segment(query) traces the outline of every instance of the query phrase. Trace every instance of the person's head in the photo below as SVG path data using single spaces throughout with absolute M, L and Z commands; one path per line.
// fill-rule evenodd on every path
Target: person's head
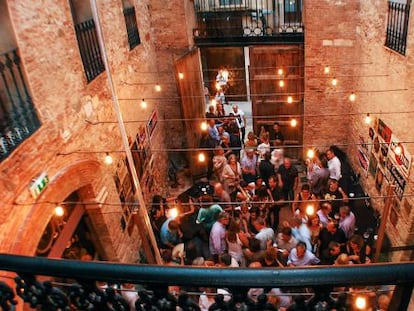
M 328 243 L 329 253 L 332 256 L 339 256 L 339 255 L 341 252 L 341 248 L 339 243 L 335 241 L 332 241 Z
M 222 155 L 224 154 L 224 150 L 221 146 L 217 146 L 215 149 L 215 155 Z
M 336 259 L 334 263 L 334 265 L 348 265 L 350 262 L 348 255 L 348 254 L 345 253 L 341 253 Z
M 270 133 L 266 132 L 262 134 L 261 137 L 261 141 L 265 143 L 268 143 L 269 141 L 269 134 Z
M 256 230 L 259 231 L 264 228 L 266 227 L 266 225 L 265 220 L 261 217 L 260 216 L 253 222 L 255 223 L 253 223 Z
M 363 247 L 364 243 L 363 237 L 357 234 L 355 234 L 351 236 L 348 242 L 350 247 L 355 250 L 359 250 Z
M 379 310 L 382 311 L 388 310 L 390 302 L 390 296 L 386 294 L 383 294 L 379 295 L 377 303 L 378 305 Z
M 336 233 L 336 232 L 338 228 L 338 223 L 335 221 L 332 220 L 328 222 L 327 227 L 326 227 L 328 232 L 332 234 Z
M 341 218 L 344 218 L 350 215 L 350 207 L 345 205 L 346 206 L 341 206 L 339 212 Z
M 251 207 L 249 211 L 250 215 L 250 218 L 253 222 L 253 220 L 257 219 L 259 211 L 258 210 L 257 206 L 252 206 L 254 207 Z
M 228 253 L 224 253 L 219 255 L 219 264 L 223 265 L 224 266 L 229 266 L 231 265 L 231 261 L 232 257 Z
M 249 131 L 247 137 L 249 140 L 255 140 L 255 135 L 253 131 Z
M 284 166 L 287 170 L 288 169 L 291 167 L 291 162 L 290 158 L 286 158 L 288 157 L 284 158 Z
M 269 183 L 269 187 L 273 189 L 277 187 L 278 183 L 278 179 L 276 175 L 273 175 L 269 177 L 268 182 Z
M 233 105 L 232 108 L 235 114 L 239 113 L 238 112 L 238 106 L 237 105 Z
M 320 224 L 320 219 L 318 215 L 316 214 L 312 214 L 314 215 L 309 216 L 308 221 L 308 226 L 319 226 Z
M 280 124 L 278 122 L 274 122 L 273 127 L 274 132 L 276 132 L 276 133 L 280 131 Z
M 253 158 L 254 154 L 255 154 L 255 150 L 252 148 L 246 148 L 245 151 L 247 157 L 252 158 Z
M 321 201 L 320 203 L 321 211 L 322 211 L 324 215 L 328 215 L 332 210 L 332 204 L 330 202 L 326 201 Z
M 209 118 L 208 123 L 210 127 L 214 127 L 215 125 L 215 120 L 214 119 L 210 119 Z
M 310 185 L 306 183 L 304 183 L 303 185 L 302 183 L 301 190 L 302 194 L 309 194 L 310 192 Z
M 331 178 L 330 180 L 329 178 L 328 187 L 329 191 L 334 192 L 338 189 L 339 185 L 338 186 L 338 181 L 335 179 Z
M 270 248 L 266 249 L 264 256 L 264 260 L 267 265 L 269 265 L 275 262 L 277 258 L 277 253 L 276 249 L 272 247 L 273 248 Z
M 296 246 L 297 256 L 299 258 L 303 258 L 305 256 L 306 250 L 306 244 L 304 242 L 300 241 L 301 242 L 298 242 Z
M 230 139 L 228 135 L 225 134 L 227 133 L 223 133 L 221 136 L 222 143 L 225 145 L 228 145 L 230 141 Z M 223 153 L 224 155 L 224 151 L 223 149 Z
M 326 151 L 326 155 L 328 159 L 329 160 L 330 160 L 335 157 L 335 153 L 333 149 L 331 148 L 330 148 Z
M 264 160 L 266 161 L 270 161 L 271 157 L 271 153 L 270 152 L 266 152 L 264 155 Z
M 291 227 L 286 226 L 282 228 L 281 233 L 282 240 L 286 242 L 289 242 L 292 237 L 292 231 Z
M 249 241 L 249 247 L 250 251 L 255 252 L 260 251 L 261 249 L 261 244 L 260 240 L 259 240 L 255 238 L 251 238 Z
M 168 224 L 168 227 L 169 231 L 176 231 L 178 230 L 180 226 L 178 221 L 174 219 L 175 220 L 171 220 Z
M 262 266 L 262 264 L 258 261 L 253 261 L 255 262 L 251 262 L 248 267 L 251 268 L 261 268 Z
M 327 168 L 328 166 L 328 161 L 326 156 L 322 154 L 320 157 L 320 167 L 323 168 Z
M 223 211 L 224 212 L 220 212 L 217 217 L 217 221 L 218 221 L 224 225 L 228 225 L 230 220 L 230 216 L 227 212 Z
M 235 154 L 231 154 L 228 159 L 228 162 L 231 163 L 235 163 L 237 162 L 237 158 Z
M 215 106 L 214 105 L 210 105 L 208 109 L 210 113 L 214 113 L 215 109 Z

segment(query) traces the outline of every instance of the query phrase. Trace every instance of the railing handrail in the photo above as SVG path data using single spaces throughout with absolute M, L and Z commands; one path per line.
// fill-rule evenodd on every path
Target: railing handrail
M 5 254 L 0 254 L 0 270 L 14 272 L 20 274 L 42 275 L 47 276 L 75 278 L 86 280 L 98 280 L 116 283 L 121 282 L 128 282 L 137 284 L 160 285 L 170 284 L 177 285 L 242 287 L 300 287 L 324 285 L 394 285 L 414 283 L 414 262 L 340 266 L 318 266 L 295 268 L 210 268 L 186 266 L 163 266 L 106 262 L 54 259 Z

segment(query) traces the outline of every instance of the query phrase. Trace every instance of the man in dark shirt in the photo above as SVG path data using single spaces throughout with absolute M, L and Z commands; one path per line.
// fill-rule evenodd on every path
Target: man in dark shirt
M 279 167 L 278 173 L 278 177 L 279 185 L 282 185 L 282 191 L 285 199 L 292 201 L 294 200 L 294 192 L 297 188 L 299 180 L 298 176 L 298 172 L 296 168 L 292 166 L 291 161 L 288 157 L 284 159 L 284 164 Z
M 342 253 L 345 249 L 346 242 L 346 238 L 345 234 L 342 229 L 339 228 L 337 222 L 333 220 L 331 220 L 330 222 L 329 220 L 327 227 L 322 229 L 319 236 L 320 244 L 319 253 L 320 255 L 324 254 L 329 247 L 330 241 L 334 241 L 340 244 L 341 249 Z
M 277 122 L 276 121 L 273 125 L 272 129 L 270 132 L 270 139 L 272 142 L 274 146 L 279 145 L 283 145 L 284 143 L 284 136 L 280 129 L 280 124 Z

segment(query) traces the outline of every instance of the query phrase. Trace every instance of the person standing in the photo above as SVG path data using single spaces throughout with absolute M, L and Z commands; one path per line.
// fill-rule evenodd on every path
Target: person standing
M 246 131 L 247 121 L 245 115 L 245 114 L 237 105 L 233 105 L 232 107 L 234 116 L 236 117 L 236 122 L 241 132 L 241 141 L 244 143 Z
M 299 181 L 297 169 L 293 166 L 292 167 L 291 160 L 288 158 L 284 158 L 284 164 L 279 167 L 278 174 L 279 183 L 282 187 L 282 191 L 285 198 L 289 201 L 293 201 L 294 199 L 294 193 L 298 186 Z
M 221 212 L 218 216 L 216 221 L 213 225 L 210 234 L 209 243 L 210 249 L 210 253 L 214 260 L 217 264 L 219 256 L 223 254 L 227 250 L 226 235 L 226 228 L 229 223 L 230 217 L 227 212 Z
M 328 159 L 328 168 L 330 172 L 330 179 L 334 179 L 338 181 L 338 183 L 342 176 L 341 171 L 341 163 L 339 159 L 336 155 L 333 149 L 334 148 L 329 148 L 326 153 L 326 155 Z

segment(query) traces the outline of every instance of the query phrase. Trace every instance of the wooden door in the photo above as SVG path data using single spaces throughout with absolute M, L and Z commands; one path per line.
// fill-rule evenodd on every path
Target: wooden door
M 249 51 L 250 59 L 250 65 L 249 72 L 251 89 L 252 109 L 254 120 L 253 124 L 255 133 L 259 135 L 261 126 L 265 126 L 270 131 L 274 122 L 278 122 L 280 125 L 285 138 L 284 146 L 285 155 L 295 159 L 302 159 L 303 129 L 303 102 L 304 80 L 304 51 L 302 45 L 282 45 L 280 46 L 257 46 L 251 47 Z M 291 119 L 296 119 L 297 125 L 293 127 L 291 124 Z

